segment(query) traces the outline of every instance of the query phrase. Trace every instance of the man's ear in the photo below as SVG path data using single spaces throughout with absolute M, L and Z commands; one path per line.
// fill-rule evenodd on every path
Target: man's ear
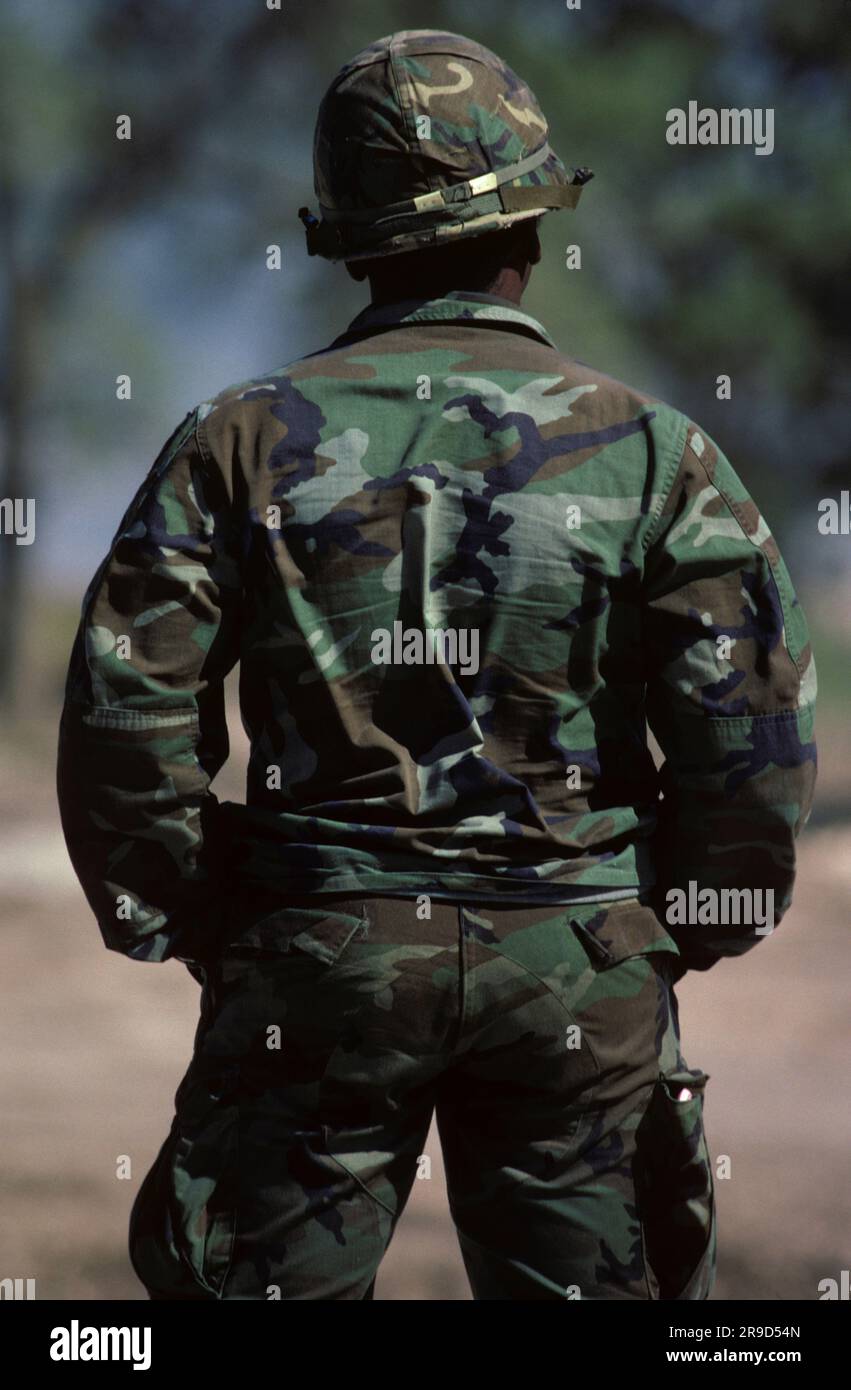
M 540 218 L 532 220 L 531 227 L 529 249 L 529 261 L 530 265 L 535 265 L 540 262 L 542 255 L 542 250 L 539 235 L 539 230 Z

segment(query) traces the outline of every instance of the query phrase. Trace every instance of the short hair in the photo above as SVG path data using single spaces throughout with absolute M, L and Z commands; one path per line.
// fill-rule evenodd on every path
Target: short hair
M 406 279 L 414 288 L 418 282 L 457 281 L 458 287 L 484 291 L 497 277 L 503 268 L 518 259 L 528 259 L 531 251 L 531 234 L 540 219 L 529 218 L 502 228 L 420 250 L 406 252 L 391 256 L 371 258 L 356 262 L 372 279 Z

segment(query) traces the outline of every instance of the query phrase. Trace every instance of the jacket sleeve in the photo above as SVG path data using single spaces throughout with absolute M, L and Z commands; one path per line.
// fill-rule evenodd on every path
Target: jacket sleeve
M 665 759 L 661 772 L 662 796 L 656 841 L 657 909 L 680 947 L 685 968 L 708 969 L 722 957 L 742 954 L 771 932 L 790 905 L 795 874 L 795 839 L 810 813 L 816 774 L 814 723 L 816 675 L 806 620 L 773 535 L 727 459 L 705 432 L 688 420 L 674 481 L 647 539 L 643 588 L 647 718 Z
M 238 658 L 241 582 L 225 480 L 198 444 L 198 410 L 190 413 L 167 442 L 130 505 L 84 597 L 67 678 L 59 738 L 57 785 L 63 830 L 72 862 L 108 948 L 137 959 L 162 961 L 173 956 L 190 964 L 204 960 L 214 950 L 220 921 L 225 855 L 217 840 L 218 803 L 208 786 L 227 757 L 229 743 L 224 711 L 223 680 Z

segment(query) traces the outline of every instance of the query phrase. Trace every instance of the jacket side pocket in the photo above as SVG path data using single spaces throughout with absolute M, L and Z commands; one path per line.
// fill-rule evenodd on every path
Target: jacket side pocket
M 660 1074 L 636 1135 L 635 1185 L 646 1260 L 658 1286 L 659 1300 L 706 1300 L 715 1278 L 716 1220 L 712 1166 L 706 1142 L 703 1123 L 704 1089 L 709 1076 L 700 1070 L 684 1067 Z

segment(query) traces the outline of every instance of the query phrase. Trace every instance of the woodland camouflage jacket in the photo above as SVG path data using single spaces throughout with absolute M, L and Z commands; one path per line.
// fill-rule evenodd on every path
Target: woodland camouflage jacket
M 792 897 L 795 837 L 809 811 L 815 777 L 813 713 L 816 679 L 805 617 L 766 521 L 715 442 L 680 412 L 560 353 L 537 321 L 494 296 L 456 292 L 441 299 L 367 308 L 328 349 L 226 391 L 192 411 L 168 441 L 135 496 L 85 596 L 68 676 L 57 775 L 68 851 L 108 946 L 138 959 L 205 959 L 246 890 L 413 895 L 532 904 L 661 898 L 670 886 L 773 891 L 778 922 Z M 245 805 L 218 801 L 208 787 L 228 754 L 222 680 L 239 661 L 242 720 L 252 743 Z M 759 940 L 748 927 L 690 925 L 672 929 L 688 964 L 701 969 Z M 647 747 L 648 724 L 666 760 L 659 772 Z

